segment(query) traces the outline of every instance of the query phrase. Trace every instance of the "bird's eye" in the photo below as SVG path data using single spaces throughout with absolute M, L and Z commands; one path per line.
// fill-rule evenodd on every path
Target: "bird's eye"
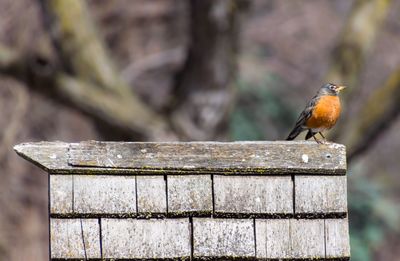
M 329 85 L 329 89 L 332 90 L 336 89 L 334 87 L 336 86 L 332 85 Z

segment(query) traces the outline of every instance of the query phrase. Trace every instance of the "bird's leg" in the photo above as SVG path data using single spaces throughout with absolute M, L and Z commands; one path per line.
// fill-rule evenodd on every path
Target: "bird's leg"
M 319 144 L 320 144 L 324 143 L 322 142 L 321 141 L 317 139 L 315 135 L 317 135 L 315 134 L 317 133 L 313 134 L 313 137 L 315 141 Z
M 327 141 L 325 137 L 322 133 L 323 132 L 319 132 L 319 133 L 323 139 L 323 142 L 326 143 Z

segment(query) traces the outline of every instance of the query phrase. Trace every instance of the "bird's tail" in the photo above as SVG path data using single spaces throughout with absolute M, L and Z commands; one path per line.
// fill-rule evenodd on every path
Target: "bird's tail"
M 304 129 L 300 126 L 296 126 L 290 133 L 286 139 L 287 140 L 294 140 L 303 130 Z

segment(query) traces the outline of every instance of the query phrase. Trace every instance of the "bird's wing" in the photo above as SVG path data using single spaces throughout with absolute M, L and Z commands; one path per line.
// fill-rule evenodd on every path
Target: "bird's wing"
M 312 113 L 313 110 L 316 104 L 320 97 L 317 95 L 313 97 L 302 112 L 296 122 L 295 127 L 296 128 L 303 127 L 308 119 L 311 117 Z

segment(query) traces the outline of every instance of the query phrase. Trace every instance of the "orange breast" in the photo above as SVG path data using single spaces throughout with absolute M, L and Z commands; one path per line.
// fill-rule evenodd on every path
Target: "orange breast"
M 310 118 L 307 120 L 306 125 L 308 128 L 315 129 L 323 130 L 332 128 L 336 123 L 339 118 L 341 111 L 340 101 L 338 96 L 324 96 L 320 98 L 315 107 Z

